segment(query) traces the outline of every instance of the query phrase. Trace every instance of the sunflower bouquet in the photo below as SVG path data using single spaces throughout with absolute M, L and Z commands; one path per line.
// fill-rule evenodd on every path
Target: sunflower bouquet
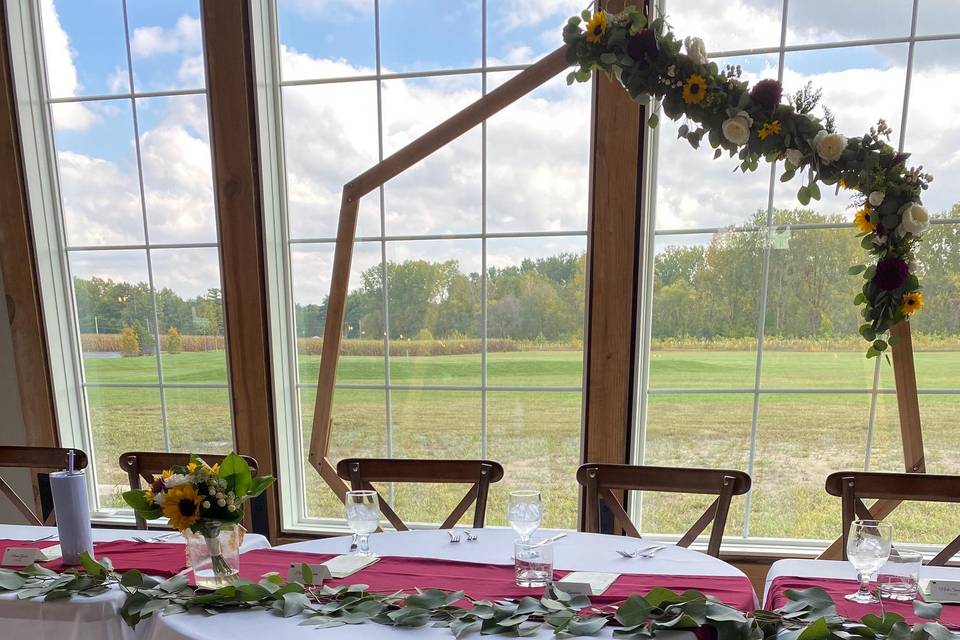
M 202 536 L 208 548 L 213 571 L 218 576 L 226 576 L 235 573 L 223 556 L 219 541 L 221 532 L 233 529 L 243 518 L 243 506 L 246 501 L 259 495 L 275 481 L 272 476 L 254 476 L 248 463 L 239 455 L 231 453 L 219 464 L 209 465 L 201 458 L 192 454 L 185 466 L 176 465 L 153 476 L 153 481 L 146 490 L 132 490 L 123 493 L 123 500 L 147 521 L 165 516 L 170 526 L 187 536 L 189 532 Z

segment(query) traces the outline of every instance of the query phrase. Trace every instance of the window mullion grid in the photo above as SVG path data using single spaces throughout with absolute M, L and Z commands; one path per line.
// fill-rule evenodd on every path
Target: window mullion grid
M 488 402 L 487 387 L 488 378 L 487 363 L 488 334 L 487 319 L 488 290 L 487 257 L 487 120 L 481 122 L 481 315 L 481 458 L 486 459 L 488 450 L 487 435 L 487 406 Z M 485 96 L 487 92 L 487 0 L 481 0 L 481 63 L 483 70 L 481 77 L 481 95 Z
M 765 228 L 763 230 L 763 260 L 761 272 L 761 295 L 758 308 L 756 365 L 754 387 L 748 463 L 748 473 L 754 477 L 754 471 L 758 441 L 761 378 L 762 374 L 765 322 L 769 283 L 769 274 L 771 250 L 770 234 L 773 227 L 773 209 L 777 161 L 771 162 L 768 190 L 768 202 Z M 789 0 L 783 0 L 782 6 L 780 44 L 778 60 L 778 81 L 782 83 L 785 63 L 785 53 Z M 742 537 L 749 538 L 749 530 L 753 491 L 751 490 L 745 497 Z
M 134 141 L 137 165 L 137 172 L 140 194 L 141 213 L 144 236 L 148 281 L 153 312 L 154 327 L 153 332 L 155 339 L 156 358 L 164 448 L 167 453 L 171 450 L 169 428 L 164 383 L 158 313 L 151 252 L 149 230 L 146 213 L 145 191 L 140 140 L 140 135 L 137 108 L 137 101 L 136 97 L 131 97 L 131 104 L 133 124 Z M 130 39 L 127 0 L 123 0 L 122 8 L 125 48 L 128 67 L 128 77 L 130 85 L 131 95 L 135 93 L 134 77 L 132 69 L 132 59 Z

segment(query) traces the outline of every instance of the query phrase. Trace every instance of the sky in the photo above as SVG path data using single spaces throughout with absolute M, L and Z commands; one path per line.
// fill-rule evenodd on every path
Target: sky
M 52 98 L 112 95 L 117 99 L 53 105 L 55 139 L 69 245 L 102 247 L 144 243 L 136 146 L 139 141 L 150 243 L 210 243 L 216 241 L 199 14 L 197 2 L 128 0 L 132 71 L 128 67 L 120 0 L 41 0 L 43 35 Z M 488 232 L 583 231 L 586 227 L 589 168 L 590 86 L 567 87 L 561 76 L 488 121 L 486 150 L 477 128 L 385 186 L 383 201 L 387 235 L 480 233 L 484 151 Z M 341 184 L 379 160 L 376 83 L 364 81 L 282 88 L 290 233 L 293 239 L 331 238 L 335 232 Z M 732 175 L 733 163 L 675 140 L 676 125 L 666 122 L 659 133 L 656 227 L 661 230 L 732 226 L 768 204 L 769 168 L 747 175 Z M 857 136 L 883 116 L 899 137 L 908 48 L 901 44 L 787 53 L 783 85 L 792 92 L 809 80 L 821 88 L 842 132 Z M 278 0 L 282 75 L 285 81 L 371 75 L 376 69 L 373 0 Z M 924 199 L 932 211 L 944 211 L 960 198 L 953 187 L 960 174 L 960 41 L 917 43 L 906 132 L 906 149 L 937 178 Z M 380 0 L 381 60 L 385 74 L 479 67 L 483 61 L 480 0 Z M 668 0 L 665 13 L 678 35 L 701 35 L 712 53 L 777 46 L 781 29 L 780 0 Z M 391 153 L 482 95 L 481 75 L 465 74 L 433 78 L 393 79 L 382 82 L 383 154 Z M 792 1 L 785 40 L 791 45 L 909 35 L 912 3 L 908 0 Z M 488 65 L 529 63 L 560 45 L 564 19 L 582 8 L 583 0 L 529 0 L 523 3 L 487 0 Z M 220 284 L 215 250 L 206 248 L 156 250 L 152 254 L 155 282 L 190 298 Z M 333 245 L 295 244 L 291 253 L 296 302 L 320 303 L 328 290 Z M 145 280 L 146 256 L 140 249 L 70 253 L 74 276 Z M 468 273 L 481 269 L 480 240 L 388 242 L 388 259 L 457 259 Z M 488 240 L 488 266 L 506 266 L 531 257 L 585 249 L 584 237 Z M 960 31 L 960 4 L 951 0 L 920 0 L 917 31 L 922 35 Z M 716 60 L 741 65 L 750 81 L 777 75 L 777 55 L 757 54 Z M 135 139 L 129 91 L 131 75 L 136 91 L 195 90 L 201 94 L 137 100 L 140 141 Z M 361 202 L 359 236 L 381 233 L 378 193 Z M 379 242 L 359 245 L 353 276 L 381 260 Z M 797 185 L 775 182 L 774 206 L 793 207 Z M 847 198 L 828 194 L 816 208 L 826 214 L 846 211 Z M 487 74 L 488 90 L 512 76 L 512 71 Z M 657 247 L 671 243 L 661 235 Z

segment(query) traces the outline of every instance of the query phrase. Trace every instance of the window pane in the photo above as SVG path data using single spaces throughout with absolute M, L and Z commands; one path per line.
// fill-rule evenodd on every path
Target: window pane
M 74 292 L 84 363 L 86 382 L 158 383 L 153 301 L 149 285 L 145 251 L 136 250 L 122 251 L 105 251 L 71 252 L 69 256 L 70 269 L 74 280 Z
M 510 0 L 487 0 L 487 37 L 488 41 L 487 66 L 494 66 L 532 63 L 562 45 L 562 30 L 569 16 L 579 15 L 585 4 L 577 0 L 563 0 L 541 3 L 520 5 Z
M 476 127 L 387 183 L 384 189 L 386 227 L 388 235 L 416 235 L 440 233 L 476 233 L 481 231 L 481 193 L 482 140 L 480 127 Z M 383 81 L 383 139 L 385 156 L 394 153 L 480 97 L 481 85 L 480 75 Z
M 361 242 L 355 244 L 337 376 L 337 383 L 366 384 L 384 384 L 384 369 L 382 267 L 381 246 L 379 242 Z M 326 312 L 335 246 L 331 243 L 318 244 L 296 244 L 291 247 L 291 260 L 300 382 L 314 386 L 318 379 Z
M 481 392 L 439 391 L 409 391 L 393 390 L 391 394 L 392 408 L 392 458 L 464 459 L 480 458 L 482 454 L 481 443 Z M 393 490 L 393 507 L 405 522 L 439 523 L 449 514 L 469 488 L 466 484 L 406 484 L 396 483 Z
M 575 474 L 580 462 L 580 442 L 582 397 L 580 393 L 538 392 L 489 392 L 487 396 L 487 458 L 500 462 L 505 468 L 504 480 L 491 486 L 486 519 L 488 526 L 507 526 L 507 497 L 512 490 L 534 488 L 540 490 L 544 507 L 542 527 L 576 529 L 579 494 Z
M 144 242 L 143 220 L 134 140 L 131 102 L 126 100 L 110 100 L 80 105 L 72 104 L 53 104 L 51 108 L 57 157 L 57 165 L 67 245 L 140 244 Z
M 759 431 L 753 474 L 754 481 L 751 506 L 750 535 L 761 537 L 831 539 L 840 535 L 840 500 L 827 494 L 824 489 L 825 477 L 835 470 L 862 470 L 864 466 L 870 397 L 866 394 L 835 395 L 827 394 L 765 394 L 760 397 Z
M 166 0 L 160 3 L 149 0 L 126 0 L 130 33 L 130 49 L 132 54 L 135 87 L 138 92 L 204 88 L 205 84 L 202 31 L 197 0 Z
M 373 75 L 376 71 L 374 17 L 374 0 L 330 0 L 323 2 L 304 2 L 300 0 L 279 0 L 277 6 L 281 48 L 280 52 L 282 76 L 285 81 L 359 75 Z
M 370 82 L 352 82 L 324 85 L 287 87 L 283 88 L 284 145 L 289 224 L 291 238 L 332 238 L 336 235 L 343 185 L 378 162 L 378 129 L 376 83 Z M 380 209 L 378 193 L 374 192 L 361 200 L 357 233 L 359 237 L 380 235 Z
M 454 241 L 431 241 L 391 242 L 387 244 L 387 278 L 391 383 L 398 384 L 480 385 L 481 381 L 480 329 L 481 315 L 481 242 L 472 240 Z
M 706 467 L 748 470 L 753 400 L 753 394 L 652 394 L 648 398 L 645 440 L 642 450 L 642 465 Z M 696 521 L 713 499 L 686 495 L 645 492 L 642 497 L 642 521 L 638 526 L 645 532 L 683 534 Z M 742 534 L 744 497 L 733 498 L 725 532 L 727 536 Z
M 195 453 L 199 455 L 206 454 L 227 454 L 235 449 L 230 406 L 230 391 L 225 388 L 165 388 L 166 411 L 170 435 L 170 447 L 172 451 Z
M 456 3 L 445 0 L 381 0 L 379 4 L 380 10 L 380 44 L 384 72 L 423 71 L 442 69 L 479 67 L 481 63 L 481 0 L 462 0 Z
M 97 495 L 102 509 L 119 508 L 128 509 L 121 496 L 122 492 L 130 488 L 126 472 L 119 466 L 119 456 L 126 451 L 165 451 L 164 427 L 161 413 L 159 388 L 104 388 L 88 387 L 86 391 L 88 412 L 93 441 L 92 455 L 95 466 L 97 485 Z
M 561 230 L 586 230 L 588 209 L 591 85 L 578 83 L 570 87 L 559 77 L 497 113 L 487 122 L 487 229 L 491 232 Z M 515 74 L 498 73 L 489 75 L 491 84 L 499 84 Z
M 750 0 L 746 2 L 724 3 L 706 3 L 701 0 L 669 0 L 666 4 L 666 18 L 681 40 L 687 36 L 700 36 L 705 40 L 709 51 L 727 51 L 776 46 L 780 43 L 782 0 Z
M 129 93 L 129 88 L 126 48 L 121 0 L 91 0 L 83 2 L 56 0 L 39 3 L 42 24 L 44 53 L 50 97 L 54 98 L 122 93 Z M 67 109 L 78 117 L 87 112 L 87 106 L 76 104 Z
M 708 235 L 692 234 L 657 237 L 655 246 L 652 313 L 652 338 L 649 373 L 649 388 L 702 388 L 753 387 L 755 383 L 756 348 L 763 254 L 763 233 L 750 231 Z
M 495 386 L 553 386 L 580 387 L 583 379 L 583 342 L 586 269 L 586 237 L 554 238 L 488 239 L 487 330 L 488 342 L 487 373 L 488 384 Z
M 960 7 L 952 0 L 919 0 L 917 35 L 943 34 L 960 32 Z
M 141 137 L 141 152 L 147 217 L 151 243 L 216 242 L 218 238 L 215 214 L 206 99 L 202 96 L 173 96 L 137 100 Z
M 832 2 L 828 0 L 806 0 L 802 2 L 789 3 L 787 44 L 826 42 L 893 37 L 905 37 L 910 35 L 913 0 L 872 0 L 868 3 L 860 2 Z M 834 50 L 830 55 L 835 58 L 842 57 Z
M 870 389 L 873 384 L 875 362 L 864 357 L 866 344 L 857 331 L 863 319 L 851 301 L 861 289 L 862 279 L 848 275 L 848 266 L 864 262 L 864 253 L 854 229 L 790 229 L 789 224 L 810 224 L 847 221 L 842 217 L 825 216 L 806 210 L 785 210 L 777 209 L 774 222 L 784 225 L 774 229 L 771 250 L 764 342 L 762 386 L 768 388 L 799 387 Z
M 194 383 L 227 383 L 227 367 L 224 339 L 224 314 L 219 265 L 218 250 L 214 248 L 159 249 L 151 251 L 161 342 L 161 355 L 165 382 Z
M 339 389 L 335 393 L 329 458 L 334 462 L 347 457 L 385 457 L 388 451 L 385 406 L 385 391 L 381 389 L 369 390 Z M 306 489 L 306 516 L 311 517 L 344 519 L 344 505 L 308 461 L 308 457 L 316 399 L 316 388 L 305 387 L 300 390 L 300 397 L 302 458 L 301 462 Z

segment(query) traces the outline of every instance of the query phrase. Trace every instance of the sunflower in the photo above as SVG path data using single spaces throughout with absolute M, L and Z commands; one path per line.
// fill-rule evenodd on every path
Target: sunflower
M 761 140 L 765 140 L 767 137 L 781 133 L 782 129 L 781 124 L 779 120 L 776 120 L 767 122 L 763 125 L 761 127 L 758 132 L 758 136 Z
M 598 43 L 601 39 L 607 29 L 607 18 L 604 11 L 598 11 L 592 16 L 587 25 L 585 36 L 587 42 L 592 43 Z
M 186 484 L 169 489 L 166 494 L 163 507 L 163 515 L 168 518 L 171 526 L 180 531 L 186 530 L 195 523 L 199 515 L 199 506 L 203 498 L 198 495 L 194 486 L 190 484 Z
M 693 74 L 687 78 L 683 86 L 682 93 L 683 100 L 689 104 L 697 104 L 703 101 L 707 94 L 707 84 L 705 79 L 699 74 Z
M 191 462 L 187 464 L 186 468 L 188 473 L 193 473 L 197 470 L 198 466 L 196 462 Z
M 870 214 L 868 209 L 861 209 L 855 214 L 854 223 L 863 233 L 872 233 L 876 228 L 874 224 L 870 222 Z
M 902 304 L 900 310 L 904 315 L 910 316 L 923 308 L 924 304 L 924 300 L 923 293 L 919 291 L 916 291 L 905 294 L 902 300 Z

